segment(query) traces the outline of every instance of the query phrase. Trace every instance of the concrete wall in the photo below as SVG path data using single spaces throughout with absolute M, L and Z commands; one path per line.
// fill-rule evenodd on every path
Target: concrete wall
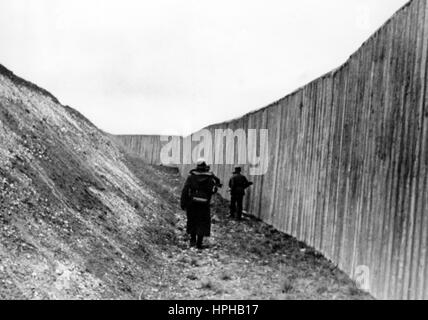
M 427 65 L 428 41 L 428 6 L 426 0 L 414 0 L 401 9 L 360 48 L 343 66 L 309 84 L 270 106 L 233 121 L 208 127 L 211 132 L 219 128 L 269 129 L 269 166 L 266 175 L 251 177 L 255 184 L 246 200 L 248 211 L 280 230 L 294 236 L 319 250 L 353 278 L 358 278 L 357 270 L 366 265 L 370 273 L 370 291 L 376 298 L 428 299 L 427 241 L 428 237 L 428 88 Z M 142 155 L 147 162 L 156 157 L 150 155 L 161 146 L 160 142 L 143 137 L 125 138 L 125 143 Z M 222 180 L 227 181 L 234 166 L 214 165 L 213 169 Z M 180 166 L 185 176 L 191 166 Z M 250 172 L 247 164 L 245 171 Z

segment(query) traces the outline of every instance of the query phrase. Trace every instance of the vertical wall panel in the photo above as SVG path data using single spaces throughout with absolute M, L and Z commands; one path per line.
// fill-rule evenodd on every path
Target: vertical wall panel
M 370 270 L 370 291 L 376 298 L 428 299 L 427 239 L 428 235 L 428 43 L 428 0 L 413 0 L 403 7 L 362 46 L 344 65 L 303 87 L 268 107 L 251 113 L 239 119 L 208 127 L 214 138 L 215 129 L 269 129 L 268 171 L 265 175 L 251 177 L 255 184 L 249 191 L 245 205 L 249 213 L 315 247 L 353 278 L 363 265 Z M 162 144 L 157 136 L 124 136 L 117 139 L 148 163 L 159 164 Z M 213 171 L 227 184 L 234 165 L 212 165 Z M 247 176 L 251 166 L 237 163 L 239 147 L 235 145 L 235 166 L 242 165 Z M 257 141 L 248 141 L 250 147 L 256 147 L 258 155 L 264 146 Z M 187 175 L 192 165 L 179 165 L 182 174 Z M 220 193 L 227 198 L 227 187 Z

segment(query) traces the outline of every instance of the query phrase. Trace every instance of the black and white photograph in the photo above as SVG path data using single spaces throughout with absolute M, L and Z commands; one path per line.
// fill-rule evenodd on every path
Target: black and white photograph
M 262 302 L 317 301 L 428 300 L 428 0 L 67 0 L 0 0 L 0 300 L 7 301 L 116 301 L 165 302 L 156 314 L 174 317 L 260 316 L 269 309 Z

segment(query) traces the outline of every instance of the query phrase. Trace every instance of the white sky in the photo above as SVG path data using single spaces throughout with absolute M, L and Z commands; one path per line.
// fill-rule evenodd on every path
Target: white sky
M 218 0 L 212 1 L 192 0 L 0 0 L 0 63 L 19 75 L 50 91 L 62 102 L 79 110 L 99 127 L 111 133 L 120 134 L 188 134 L 210 124 L 230 119 L 266 105 L 286 95 L 298 87 L 339 66 L 379 27 L 408 0 Z

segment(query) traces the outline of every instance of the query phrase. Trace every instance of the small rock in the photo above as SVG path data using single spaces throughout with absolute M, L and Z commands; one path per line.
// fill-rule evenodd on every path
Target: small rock
M 190 274 L 186 276 L 188 277 L 187 278 L 192 281 L 198 280 L 198 277 L 194 274 Z
M 200 267 L 202 264 L 200 260 L 193 258 L 191 261 L 191 265 L 195 267 Z

